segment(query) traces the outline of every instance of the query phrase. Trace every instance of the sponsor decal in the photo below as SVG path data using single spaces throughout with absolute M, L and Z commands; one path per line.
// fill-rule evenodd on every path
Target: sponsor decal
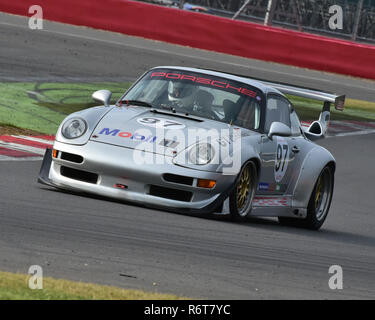
M 260 182 L 258 186 L 258 190 L 261 191 L 278 192 L 285 192 L 286 190 L 287 185 L 286 184 L 272 183 L 269 184 L 269 183 Z
M 262 207 L 272 207 L 277 206 L 275 207 L 282 206 L 290 206 L 290 204 L 287 197 L 255 197 L 253 200 L 253 206 Z
M 170 72 L 152 72 L 150 76 L 152 78 L 160 78 L 174 80 L 181 80 L 192 81 L 192 82 L 217 88 L 225 89 L 226 91 L 230 91 L 235 92 L 255 98 L 258 94 L 256 92 L 243 87 L 239 86 L 232 85 L 232 83 L 228 81 L 220 81 L 216 79 L 213 79 L 185 74 Z
M 123 131 L 119 130 L 121 129 L 116 129 L 104 128 L 99 132 L 99 135 L 106 135 L 117 136 L 123 138 L 129 138 L 132 140 L 146 142 L 154 143 L 157 139 L 157 136 L 151 135 L 147 136 L 147 137 L 138 133 L 134 133 Z
M 285 192 L 286 190 L 287 185 L 285 184 L 276 184 L 276 191 L 279 192 Z
M 270 186 L 270 187 L 269 191 L 274 192 L 285 192 L 286 190 L 286 184 L 275 183 L 271 183 Z
M 269 184 L 267 183 L 259 183 L 258 189 L 261 191 L 268 191 L 269 189 Z
M 155 143 L 157 140 L 157 136 L 153 135 L 148 135 L 148 136 L 140 134 L 136 132 L 135 133 L 124 131 L 122 131 L 119 129 L 103 128 L 99 133 L 99 135 L 108 135 L 115 136 L 123 138 L 129 138 L 136 141 L 143 142 Z M 171 139 L 162 139 L 159 143 L 159 145 L 168 148 L 174 148 L 178 146 L 179 142 L 176 141 Z
M 174 148 L 178 146 L 179 142 L 178 142 L 174 140 L 166 139 L 162 139 L 159 144 L 160 145 L 167 148 Z

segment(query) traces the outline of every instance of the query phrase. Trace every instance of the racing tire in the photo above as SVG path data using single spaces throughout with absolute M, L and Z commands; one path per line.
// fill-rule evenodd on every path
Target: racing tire
M 323 224 L 328 214 L 330 207 L 332 199 L 334 184 L 334 174 L 333 170 L 331 166 L 327 165 L 321 172 L 316 182 L 308 204 L 307 211 L 307 216 L 303 219 L 284 217 L 278 217 L 280 224 L 284 225 L 304 228 L 312 230 L 318 230 Z
M 258 178 L 257 167 L 253 161 L 249 160 L 243 166 L 237 178 L 235 187 L 231 193 L 229 197 L 230 215 L 232 220 L 240 222 L 245 221 L 251 212 L 253 199 L 254 198 L 258 183 Z

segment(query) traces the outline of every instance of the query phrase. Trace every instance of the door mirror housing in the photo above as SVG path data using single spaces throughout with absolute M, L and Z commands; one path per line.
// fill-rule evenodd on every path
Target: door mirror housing
M 101 102 L 107 107 L 111 106 L 110 105 L 110 102 L 112 94 L 109 90 L 97 90 L 99 91 L 95 91 L 92 95 L 93 100 L 100 102 Z
M 288 126 L 283 123 L 279 122 L 273 122 L 270 127 L 270 129 L 268 135 L 268 136 L 271 140 L 273 136 L 278 136 L 287 137 L 291 136 L 291 130 Z

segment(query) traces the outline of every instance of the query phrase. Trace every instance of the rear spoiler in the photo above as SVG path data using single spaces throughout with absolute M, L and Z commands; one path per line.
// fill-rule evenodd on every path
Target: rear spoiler
M 318 90 L 301 87 L 293 86 L 280 83 L 275 83 L 261 80 L 260 82 L 265 85 L 270 86 L 278 90 L 283 93 L 311 99 L 315 100 L 322 101 L 326 104 L 330 103 L 334 103 L 335 109 L 340 111 L 344 111 L 345 95 L 338 95 L 330 93 L 324 92 Z M 330 106 L 325 106 L 328 107 Z

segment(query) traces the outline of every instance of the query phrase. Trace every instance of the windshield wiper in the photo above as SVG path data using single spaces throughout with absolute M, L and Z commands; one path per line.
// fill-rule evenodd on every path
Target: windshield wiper
M 160 104 L 159 108 L 160 106 L 160 110 L 161 109 L 172 111 L 174 113 L 178 112 L 177 111 L 175 107 L 173 106 L 168 105 L 164 104 Z
M 151 104 L 147 102 L 139 100 L 123 100 L 122 99 L 121 104 L 131 105 L 130 104 L 132 105 L 148 107 L 153 108 L 155 107 Z
M 187 119 L 199 122 L 203 122 L 203 120 L 190 116 L 190 114 L 186 113 L 185 114 L 181 113 L 171 112 L 173 113 L 163 111 L 162 109 L 153 109 L 149 111 L 151 112 L 175 117 Z

